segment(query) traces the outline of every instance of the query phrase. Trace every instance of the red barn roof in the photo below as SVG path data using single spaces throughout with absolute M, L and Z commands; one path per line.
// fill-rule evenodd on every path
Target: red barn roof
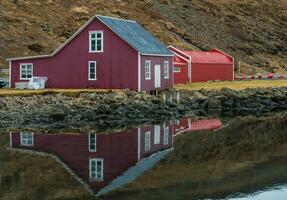
M 233 58 L 230 56 L 216 49 L 211 50 L 206 52 L 202 51 L 189 51 L 183 50 L 181 51 L 190 56 L 191 56 L 192 63 L 221 63 L 232 64 L 233 62 Z

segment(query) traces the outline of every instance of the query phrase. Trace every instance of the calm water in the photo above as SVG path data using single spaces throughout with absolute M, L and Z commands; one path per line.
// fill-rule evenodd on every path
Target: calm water
M 173 185 L 175 196 L 162 196 L 162 199 L 228 199 L 232 200 L 275 199 L 287 199 L 287 149 L 283 140 L 278 139 L 276 146 L 281 146 L 274 153 L 266 147 L 262 148 L 268 152 L 269 157 L 261 157 L 259 149 L 244 152 L 233 161 L 228 153 L 215 160 L 210 157 L 208 161 L 200 159 L 195 162 L 180 162 L 181 155 L 177 154 L 178 148 L 184 137 L 193 137 L 192 134 L 200 134 L 196 131 L 203 131 L 207 134 L 213 135 L 229 128 L 229 120 L 218 118 L 196 120 L 194 121 L 186 117 L 180 120 L 170 121 L 157 125 L 146 125 L 139 127 L 107 134 L 95 133 L 62 133 L 12 132 L 8 134 L 2 134 L 0 145 L 0 199 L 81 199 L 104 195 L 108 199 L 119 199 L 114 192 L 120 189 L 119 195 L 127 199 L 138 199 L 135 191 L 131 197 L 128 190 L 133 186 L 125 186 L 137 179 L 134 184 L 137 192 L 139 182 L 143 179 L 140 188 L 143 192 L 148 185 L 143 178 L 151 176 L 150 184 L 155 185 L 150 195 L 157 191 L 154 188 L 158 188 L 167 195 L 169 190 L 167 185 Z M 172 179 L 156 183 L 155 177 L 162 178 L 156 170 L 152 173 L 155 166 L 168 170 L 170 165 Z M 194 166 L 195 169 L 190 168 L 187 176 L 179 179 L 172 169 L 176 164 L 180 166 Z M 203 139 L 203 144 L 187 143 L 191 145 L 210 145 L 208 139 Z M 204 166 L 206 161 L 209 167 L 200 171 L 196 166 Z M 149 196 L 141 193 L 137 195 L 143 199 Z M 240 130 L 235 126 L 234 133 L 246 130 Z M 261 126 L 260 122 L 254 126 Z M 269 127 L 277 130 L 278 127 Z M 221 137 L 226 137 L 223 132 Z M 162 163 L 160 161 L 169 158 Z M 210 177 L 204 177 L 209 173 Z M 33 188 L 29 187 L 30 183 Z M 188 131 L 188 135 L 184 133 Z

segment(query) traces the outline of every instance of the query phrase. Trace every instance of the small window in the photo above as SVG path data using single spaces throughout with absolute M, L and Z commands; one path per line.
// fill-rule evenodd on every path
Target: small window
M 180 67 L 174 67 L 174 71 L 173 69 L 174 72 L 179 73 L 181 71 Z
M 169 61 L 165 61 L 164 64 L 164 77 L 165 79 L 169 79 Z
M 34 144 L 34 140 L 33 133 L 29 133 L 25 132 L 26 133 L 22 132 L 24 133 L 20 133 L 21 141 L 21 146 L 33 146 Z
M 164 127 L 164 136 L 163 141 L 164 145 L 168 145 L 169 141 L 169 127 Z
M 89 34 L 89 52 L 93 53 L 96 52 L 103 52 L 103 31 L 91 31 Z
M 20 64 L 20 79 L 23 80 L 30 80 L 28 79 L 32 78 L 33 74 L 33 64 Z
M 96 61 L 89 61 L 89 80 L 96 80 L 97 79 L 96 75 L 96 71 L 97 67 Z
M 160 144 L 160 126 L 158 125 L 157 124 L 154 128 L 154 144 Z
M 151 61 L 146 61 L 145 64 L 145 79 L 147 80 L 151 80 Z
M 91 180 L 98 181 L 102 181 L 104 177 L 104 160 L 101 158 L 91 158 L 89 161 L 89 176 Z
M 89 133 L 89 151 L 92 152 L 96 152 L 96 134 L 92 133 Z
M 145 151 L 149 151 L 151 146 L 151 136 L 150 138 L 151 133 L 150 132 L 146 132 L 145 135 Z

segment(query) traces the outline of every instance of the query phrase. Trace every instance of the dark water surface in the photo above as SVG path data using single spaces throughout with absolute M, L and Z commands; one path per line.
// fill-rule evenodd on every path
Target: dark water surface
M 287 199 L 287 112 L 266 114 L 266 116 L 250 116 L 229 118 L 213 117 L 208 119 L 192 120 L 188 118 L 169 121 L 156 125 L 149 125 L 108 133 L 42 133 L 22 131 L 23 132 L 0 133 L 0 199 L 91 199 L 99 197 L 105 199 L 238 199 L 242 200 L 265 199 Z

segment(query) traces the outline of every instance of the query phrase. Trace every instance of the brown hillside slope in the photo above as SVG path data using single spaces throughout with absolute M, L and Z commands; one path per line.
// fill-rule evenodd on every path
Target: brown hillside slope
M 144 0 L 140 1 L 128 0 L 17 0 L 0 0 L 0 66 L 7 66 L 5 58 L 12 57 L 45 54 L 53 51 L 70 36 L 94 14 L 106 15 L 137 20 L 167 45 L 171 44 L 175 46 L 193 49 L 207 49 L 215 47 L 222 49 L 234 56 L 243 63 L 244 71 L 251 71 L 254 69 L 249 67 L 246 63 L 262 67 L 264 60 L 271 71 L 285 71 L 287 64 L 287 50 L 285 46 L 287 42 L 287 14 L 285 10 L 287 6 L 287 0 L 248 0 L 171 0 Z

